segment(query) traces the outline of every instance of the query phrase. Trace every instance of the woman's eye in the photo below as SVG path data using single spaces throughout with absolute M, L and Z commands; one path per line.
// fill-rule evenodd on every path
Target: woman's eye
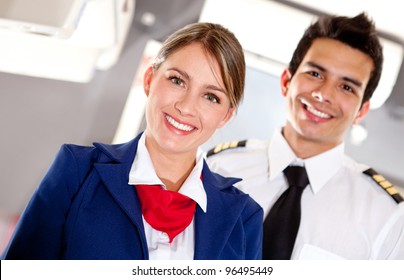
M 184 84 L 183 80 L 181 78 L 173 76 L 174 77 L 170 77 L 171 82 L 174 84 L 181 86 Z
M 220 105 L 220 100 L 216 95 L 212 94 L 206 94 L 205 98 L 206 96 L 206 100 L 207 99 L 213 103 L 219 103 Z

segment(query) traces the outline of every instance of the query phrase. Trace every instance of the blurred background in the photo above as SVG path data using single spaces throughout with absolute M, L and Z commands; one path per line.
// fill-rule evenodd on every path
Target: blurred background
M 404 134 L 404 68 L 403 63 L 404 41 L 404 18 L 396 0 L 376 1 L 349 0 L 333 1 L 305 0 L 284 1 L 266 0 L 14 0 L 0 0 L 0 154 L 0 253 L 8 239 L 20 214 L 63 143 L 89 145 L 93 142 L 118 143 L 131 139 L 144 128 L 143 112 L 145 97 L 139 88 L 144 67 L 149 63 L 159 45 L 172 32 L 189 23 L 200 21 L 220 22 L 234 32 L 244 47 L 248 66 L 245 98 L 235 118 L 224 128 L 218 131 L 203 148 L 208 149 L 224 141 L 254 138 L 269 139 L 274 129 L 284 123 L 284 101 L 280 94 L 279 76 L 288 63 L 297 42 L 306 27 L 321 14 L 341 14 L 350 16 L 365 11 L 374 19 L 384 46 L 386 59 L 381 83 L 372 100 L 372 109 L 364 121 L 350 131 L 346 140 L 346 152 L 358 161 L 368 164 L 398 186 L 404 186 L 403 138 Z

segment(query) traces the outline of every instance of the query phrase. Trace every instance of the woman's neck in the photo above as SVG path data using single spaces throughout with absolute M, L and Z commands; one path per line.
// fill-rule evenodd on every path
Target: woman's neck
M 174 191 L 178 191 L 181 187 L 192 171 L 195 165 L 195 157 L 191 160 L 175 156 L 173 157 L 167 157 L 159 155 L 158 157 L 152 157 L 152 161 L 157 175 L 161 180 L 164 184 L 168 190 Z
M 178 191 L 181 187 L 192 171 L 196 163 L 196 152 L 178 153 L 164 151 L 160 149 L 151 143 L 146 143 L 147 148 L 156 173 L 157 175 L 164 184 L 168 190 L 174 191 Z

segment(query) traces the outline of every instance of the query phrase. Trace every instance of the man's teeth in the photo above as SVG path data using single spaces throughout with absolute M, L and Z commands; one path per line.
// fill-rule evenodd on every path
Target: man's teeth
M 307 105 L 307 110 L 313 114 L 321 118 L 327 119 L 332 117 L 331 116 L 325 113 L 318 111 L 312 107 Z
M 194 129 L 194 128 L 188 125 L 182 124 L 181 124 L 177 122 L 171 117 L 167 115 L 166 114 L 166 118 L 169 123 L 176 128 L 180 130 L 186 131 L 190 131 Z

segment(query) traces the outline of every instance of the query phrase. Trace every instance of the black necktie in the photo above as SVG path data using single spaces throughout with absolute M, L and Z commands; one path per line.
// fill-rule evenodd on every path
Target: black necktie
M 283 171 L 286 176 L 289 186 L 289 188 L 280 196 L 271 209 L 265 220 L 264 225 L 263 255 L 263 259 L 276 260 L 286 260 L 290 259 L 293 249 L 300 222 L 301 208 L 301 196 L 304 189 L 309 183 L 306 171 L 304 167 L 296 166 L 289 166 Z

